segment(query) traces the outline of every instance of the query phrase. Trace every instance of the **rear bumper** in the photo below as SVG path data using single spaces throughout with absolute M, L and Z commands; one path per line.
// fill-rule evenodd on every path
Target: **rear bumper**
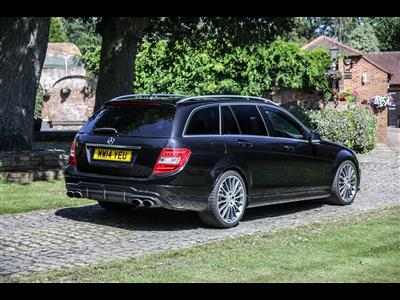
M 135 181 L 130 179 L 122 178 L 118 180 L 115 176 L 109 176 L 93 174 L 81 173 L 70 167 L 65 168 L 65 177 L 67 192 L 70 196 L 75 193 L 83 198 L 107 202 L 122 203 L 136 205 L 138 204 L 151 207 L 162 207 L 167 209 L 178 210 L 203 211 L 207 209 L 209 192 L 209 187 L 187 186 L 169 184 L 164 180 L 152 180 L 151 182 L 141 181 Z

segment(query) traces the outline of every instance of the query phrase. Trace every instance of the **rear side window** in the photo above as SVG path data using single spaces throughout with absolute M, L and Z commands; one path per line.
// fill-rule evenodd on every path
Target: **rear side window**
M 219 134 L 219 107 L 217 106 L 202 108 L 193 113 L 185 133 L 187 135 L 198 135 L 215 134 Z
M 251 135 L 267 135 L 266 129 L 264 124 L 261 118 L 261 116 L 256 106 L 252 105 L 232 105 L 231 107 L 238 121 L 242 134 Z
M 232 112 L 228 106 L 221 106 L 222 112 L 222 130 L 223 134 L 240 134 L 239 129 L 235 119 L 232 113 Z
M 141 104 L 133 105 L 111 105 L 107 106 L 103 109 L 87 122 L 87 123 L 81 130 L 85 132 L 90 132 L 95 129 L 100 128 L 113 128 L 117 130 L 119 134 L 126 136 L 147 137 L 169 137 L 171 133 L 175 114 L 175 108 L 171 106 L 161 105 L 158 106 Z

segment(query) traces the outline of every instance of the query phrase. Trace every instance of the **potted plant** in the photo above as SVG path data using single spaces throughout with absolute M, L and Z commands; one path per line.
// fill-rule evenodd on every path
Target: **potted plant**
M 328 88 L 321 90 L 320 93 L 322 100 L 327 101 L 335 101 L 337 97 L 337 90 Z
M 66 98 L 67 97 L 71 94 L 71 89 L 69 87 L 65 87 L 61 89 L 60 92 L 62 96 Z
M 338 94 L 338 97 L 339 101 L 345 101 L 349 104 L 354 103 L 357 101 L 358 95 L 359 95 L 357 90 L 356 89 L 348 88 L 346 90 L 342 91 Z
M 81 91 L 84 95 L 85 99 L 86 98 L 90 97 L 93 93 L 93 88 L 91 86 L 87 85 L 85 85 L 82 89 Z
M 369 104 L 373 110 L 377 113 L 377 112 L 381 112 L 383 111 L 392 103 L 393 99 L 390 94 L 387 94 L 383 96 L 375 96 L 370 99 Z

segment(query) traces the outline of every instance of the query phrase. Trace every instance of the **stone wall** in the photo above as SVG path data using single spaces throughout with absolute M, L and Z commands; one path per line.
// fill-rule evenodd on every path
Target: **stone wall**
M 89 84 L 94 91 L 96 88 L 95 83 L 89 83 L 84 79 L 66 79 L 56 84 L 53 88 L 49 89 L 50 98 L 43 102 L 42 118 L 44 122 L 80 121 L 85 121 L 92 115 L 95 101 L 94 93 L 88 96 L 84 94 L 83 89 Z M 79 130 L 81 126 L 80 125 L 70 126 L 57 125 L 53 124 L 53 128 L 62 129 Z M 71 94 L 67 97 L 63 97 L 61 94 L 61 88 L 71 88 Z
M 277 90 L 273 93 L 264 93 L 264 97 L 276 103 L 283 105 L 294 102 L 304 107 L 311 106 L 315 105 L 321 98 L 319 94 L 315 91 L 307 91 L 296 89 L 289 89 L 284 88 Z
M 44 64 L 41 75 L 40 82 L 41 86 L 45 89 L 46 95 L 43 100 L 42 116 L 43 122 L 50 122 L 53 128 L 58 129 L 80 130 L 81 125 L 56 125 L 57 122 L 71 121 L 75 122 L 80 121 L 85 121 L 92 115 L 94 106 L 96 85 L 96 80 L 86 78 L 87 73 L 82 62 L 75 58 L 81 55 L 79 48 L 75 45 L 71 43 L 49 43 Z M 71 91 L 70 95 L 66 96 L 61 93 L 62 88 L 69 88 Z
M 0 152 L 0 181 L 19 183 L 25 183 L 33 181 L 58 179 L 63 178 L 63 169 L 65 164 L 69 158 L 65 151 L 55 149 L 53 150 L 44 150 L 24 151 L 14 152 L 16 151 L 4 152 Z

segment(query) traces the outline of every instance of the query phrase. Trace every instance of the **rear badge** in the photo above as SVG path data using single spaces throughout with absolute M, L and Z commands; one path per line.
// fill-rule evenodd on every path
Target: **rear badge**
M 108 144 L 113 144 L 115 142 L 115 138 L 114 137 L 110 137 L 107 141 Z

